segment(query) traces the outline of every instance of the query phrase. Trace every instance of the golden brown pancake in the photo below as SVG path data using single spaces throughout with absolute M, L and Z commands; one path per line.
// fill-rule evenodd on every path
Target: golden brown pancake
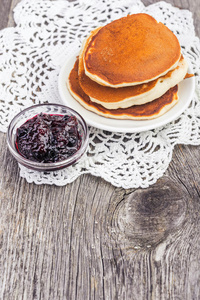
M 87 46 L 83 56 L 85 72 L 88 77 L 100 84 L 112 87 L 119 87 L 135 85 L 151 81 L 165 74 L 176 67 L 181 55 L 181 48 L 177 38 L 164 24 L 157 22 L 152 16 L 142 13 L 135 14 L 116 20 L 105 26 L 96 30 L 95 35 L 93 32 L 86 42 Z
M 183 78 L 185 79 L 190 78 L 194 76 L 194 74 L 186 73 L 185 77 Z
M 182 55 L 180 59 L 178 65 L 174 70 L 170 71 L 165 75 L 157 79 L 147 83 L 138 85 L 118 88 L 114 88 L 100 85 L 86 76 L 84 68 L 83 60 L 84 46 L 79 55 L 79 82 L 81 87 L 85 93 L 89 96 L 92 101 L 100 104 L 106 108 L 110 109 L 125 108 L 129 107 L 133 105 L 140 105 L 154 100 L 161 96 L 169 89 L 177 84 L 184 79 L 187 72 L 188 67 L 187 63 Z
M 162 96 L 155 100 L 145 104 L 141 105 L 135 105 L 128 108 L 122 108 L 110 110 L 106 108 L 99 104 L 92 102 L 89 97 L 82 89 L 79 83 L 78 66 L 78 59 L 77 59 L 72 70 L 71 71 L 67 82 L 68 88 L 73 97 L 83 106 L 87 109 L 105 117 L 119 119 L 130 119 L 137 120 L 152 119 L 162 115 L 178 102 L 178 87 L 177 85 L 169 90 Z

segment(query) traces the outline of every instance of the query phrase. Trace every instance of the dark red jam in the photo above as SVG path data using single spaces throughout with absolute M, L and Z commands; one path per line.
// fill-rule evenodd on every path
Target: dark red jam
M 16 146 L 19 153 L 24 157 L 30 160 L 38 162 L 47 163 L 58 162 L 66 159 L 71 156 L 78 151 L 81 145 L 82 140 L 78 130 L 78 122 L 76 116 L 60 115 L 53 115 L 40 113 L 27 121 L 17 129 Z

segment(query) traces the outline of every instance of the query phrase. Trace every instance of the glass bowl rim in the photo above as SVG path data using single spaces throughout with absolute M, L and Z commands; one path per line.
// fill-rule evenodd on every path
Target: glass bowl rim
M 7 131 L 7 144 L 9 149 L 11 153 L 19 163 L 29 168 L 40 171 L 48 171 L 55 170 L 60 168 L 67 167 L 71 165 L 77 161 L 85 152 L 87 148 L 89 141 L 89 133 L 87 124 L 82 116 L 76 111 L 68 106 L 56 103 L 46 103 L 42 104 L 38 104 L 30 106 L 24 109 L 15 115 L 10 122 Z M 84 137 L 82 140 L 81 147 L 71 156 L 64 160 L 58 162 L 48 163 L 44 163 L 40 162 L 32 161 L 26 158 L 19 154 L 16 148 L 13 144 L 12 137 L 13 133 L 12 131 L 17 122 L 22 115 L 28 111 L 31 111 L 32 109 L 36 109 L 40 107 L 47 107 L 49 106 L 63 108 L 65 109 L 77 117 L 78 117 L 78 122 L 81 126 L 84 132 Z M 35 111 L 35 115 L 39 114 Z

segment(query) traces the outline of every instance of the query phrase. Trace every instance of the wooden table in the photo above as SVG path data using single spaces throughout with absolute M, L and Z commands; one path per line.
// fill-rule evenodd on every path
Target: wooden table
M 70 300 L 103 299 L 107 300 L 120 299 L 132 300 L 154 299 L 195 300 L 200 299 L 200 214 L 200 177 L 199 173 L 200 165 L 200 147 L 179 145 L 175 147 L 170 165 L 164 176 L 154 185 L 146 189 L 135 189 L 125 190 L 121 188 L 116 188 L 102 179 L 87 175 L 81 176 L 73 183 L 63 187 L 29 184 L 19 176 L 19 169 L 17 164 L 10 154 L 6 147 L 6 135 L 0 132 L 0 172 L 1 176 L 0 185 L 0 299 L 10 300 L 17 299 L 65 299 Z M 200 36 L 200 8 L 198 0 L 167 0 L 174 5 L 192 11 L 197 35 Z M 19 0 L 0 0 L 0 24 L 1 28 L 13 25 L 12 10 Z M 153 0 L 143 0 L 146 5 L 153 3 Z

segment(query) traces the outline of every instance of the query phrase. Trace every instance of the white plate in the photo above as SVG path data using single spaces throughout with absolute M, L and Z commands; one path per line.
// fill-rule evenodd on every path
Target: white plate
M 131 120 L 121 120 L 105 118 L 87 110 L 78 103 L 71 95 L 68 90 L 66 83 L 70 72 L 74 65 L 76 58 L 77 54 L 68 59 L 61 69 L 59 76 L 58 83 L 59 92 L 62 100 L 64 104 L 77 111 L 84 118 L 88 125 L 105 130 L 115 132 L 129 132 L 133 133 L 136 132 L 140 132 L 157 128 L 166 124 L 172 121 L 178 117 L 189 105 L 191 101 L 195 88 L 195 80 L 194 76 L 190 78 L 186 79 L 179 84 L 179 102 L 171 109 L 166 113 L 156 119 L 150 120 L 143 120 L 139 121 Z M 192 73 L 191 67 L 189 69 L 188 73 Z

